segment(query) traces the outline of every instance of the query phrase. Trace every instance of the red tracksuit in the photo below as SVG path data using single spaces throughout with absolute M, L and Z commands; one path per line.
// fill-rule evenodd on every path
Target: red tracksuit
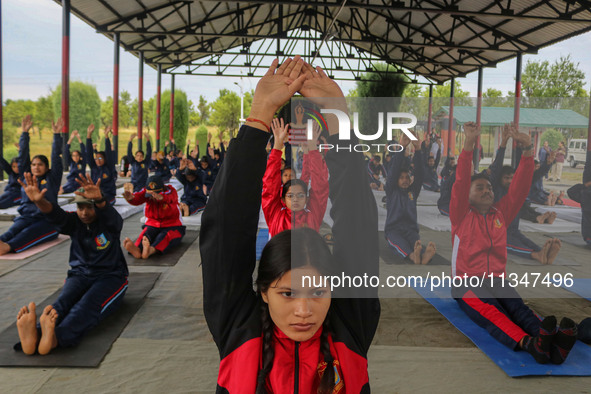
M 528 194 L 534 169 L 533 157 L 522 157 L 521 161 L 507 194 L 490 208 L 488 213 L 482 214 L 469 204 L 469 193 L 471 185 L 470 163 L 472 159 L 472 152 L 463 150 L 459 157 L 450 205 L 450 218 L 452 226 L 453 249 L 452 256 L 452 275 L 457 276 L 481 276 L 492 274 L 497 277 L 492 285 L 490 279 L 485 280 L 482 286 L 464 286 L 452 288 L 452 295 L 472 320 L 489 331 L 492 336 L 509 347 L 516 348 L 520 340 L 527 334 L 535 336 L 539 331 L 539 319 L 523 302 L 517 292 L 506 283 L 503 285 L 499 275 L 506 273 L 507 249 L 507 227 L 518 213 Z
M 200 247 L 203 275 L 205 317 L 219 351 L 221 360 L 217 384 L 217 393 L 254 393 L 262 360 L 262 334 L 261 315 L 262 299 L 252 289 L 252 275 L 256 261 L 256 239 L 263 173 L 266 165 L 266 146 L 269 134 L 244 125 L 230 145 L 225 160 L 203 215 L 200 236 Z M 368 185 L 363 160 L 359 153 L 331 151 L 327 156 L 327 165 L 331 171 L 330 186 L 335 239 L 333 254 L 341 269 L 378 275 L 379 250 L 377 234 L 377 211 L 374 198 Z M 380 312 L 378 293 L 372 289 L 366 298 L 335 298 L 333 294 L 329 315 L 331 331 L 329 343 L 340 382 L 334 390 L 339 393 L 369 393 L 367 353 L 376 330 Z M 319 374 L 325 367 L 320 349 L 320 330 L 307 342 L 295 342 L 275 328 L 274 343 L 275 353 L 273 367 L 266 381 L 268 391 L 274 393 L 314 393 L 319 381 Z
M 164 198 L 160 202 L 152 198 L 146 198 L 146 188 L 134 193 L 132 199 L 128 201 L 131 205 L 140 205 L 145 203 L 144 214 L 146 221 L 143 230 L 135 241 L 135 245 L 141 248 L 142 237 L 147 236 L 152 246 L 159 252 L 164 253 L 173 247 L 179 244 L 185 234 L 185 228 L 182 221 L 182 214 L 179 207 L 178 195 L 176 189 L 170 185 L 164 185 L 163 191 L 159 193 Z
M 263 180 L 262 207 L 271 237 L 284 230 L 291 229 L 293 220 L 296 228 L 301 227 L 309 227 L 318 231 L 322 223 L 326 209 L 328 197 L 328 171 L 323 159 L 318 150 L 313 150 L 304 156 L 304 166 L 308 165 L 311 178 L 311 185 L 305 209 L 295 212 L 295 219 L 293 212 L 285 206 L 281 199 L 281 191 L 282 187 L 280 166 L 281 162 L 281 150 L 273 149 L 269 155 Z

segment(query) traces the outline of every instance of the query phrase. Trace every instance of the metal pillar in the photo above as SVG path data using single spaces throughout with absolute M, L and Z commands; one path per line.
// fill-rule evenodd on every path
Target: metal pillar
M 143 52 L 139 52 L 139 75 L 138 98 L 138 122 L 137 126 L 138 150 L 142 150 L 143 122 L 143 86 L 144 56 Z
M 70 0 L 62 0 L 62 75 L 61 98 L 61 114 L 64 124 L 62 131 L 63 135 L 63 141 L 62 152 L 66 152 L 67 143 L 69 131 L 69 57 L 70 51 L 69 47 L 70 27 Z M 62 157 L 64 168 L 66 168 L 67 158 L 65 153 Z
M 450 96 L 449 119 L 448 128 L 447 149 L 447 153 L 446 157 L 450 157 L 453 155 L 452 144 L 453 121 L 454 98 L 455 82 L 455 78 L 452 77 L 451 82 Z
M 521 84 L 522 62 L 522 54 L 518 52 L 516 60 L 515 94 L 514 111 L 514 124 L 518 131 L 519 129 L 520 106 L 521 90 Z M 513 147 L 512 151 L 511 160 L 511 165 L 515 168 L 517 164 L 517 158 L 515 154 L 516 150 L 516 143 L 514 140 L 512 146 Z
M 432 106 L 433 90 L 433 86 L 431 83 L 429 86 L 429 99 L 428 110 L 427 129 L 427 133 L 430 133 L 432 128 Z M 442 152 L 442 154 L 444 153 L 446 152 Z
M 118 114 L 119 108 L 119 64 L 120 42 L 120 38 L 119 33 L 115 33 L 114 38 L 114 62 L 113 97 L 113 122 L 112 126 L 113 134 L 113 148 L 115 153 L 115 157 L 118 162 L 118 134 L 119 118 Z
M 158 64 L 157 71 L 157 92 L 156 115 L 156 152 L 160 151 L 160 128 L 161 118 L 160 120 L 161 114 L 161 80 L 162 68 L 161 64 Z
M 169 130 L 169 139 L 170 141 L 174 139 L 174 103 L 175 81 L 175 75 L 171 73 L 171 84 L 170 105 L 170 109 Z
M 476 119 L 476 124 L 479 129 L 481 126 L 481 119 L 482 97 L 483 75 L 483 70 L 481 66 L 478 70 L 478 79 L 477 96 Z M 474 149 L 473 156 L 474 169 L 478 172 L 480 159 L 480 154 L 481 136 L 478 136 L 476 143 L 476 149 Z
M 3 103 L 2 89 L 3 85 L 2 72 L 2 24 L 1 1 L 0 3 L 0 158 L 4 159 L 3 152 L 3 107 L 2 103 Z M 0 180 L 4 180 L 4 172 L 0 170 Z

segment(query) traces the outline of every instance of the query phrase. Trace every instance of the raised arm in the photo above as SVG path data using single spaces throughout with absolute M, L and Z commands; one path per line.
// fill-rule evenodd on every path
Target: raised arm
M 464 124 L 465 141 L 463 149 L 459 157 L 456 172 L 456 180 L 452 187 L 452 192 L 449 211 L 452 228 L 459 225 L 469 210 L 469 194 L 471 185 L 473 148 L 474 149 L 477 139 L 480 134 L 480 129 L 472 122 L 468 122 Z
M 53 202 L 57 197 L 63 174 L 63 163 L 61 158 L 62 148 L 62 138 L 63 120 L 60 118 L 56 123 L 52 125 L 53 127 L 54 136 L 52 148 L 51 163 L 51 171 L 49 171 L 51 191 L 52 195 L 48 195 L 49 200 Z
M 91 169 L 91 170 L 97 168 L 97 166 L 94 160 L 94 149 L 92 141 L 92 132 L 93 132 L 95 128 L 93 124 L 91 124 L 87 129 L 86 151 L 86 159 L 88 164 Z
M 256 296 L 252 287 L 252 274 L 255 267 L 256 238 L 261 198 L 262 178 L 265 170 L 266 160 L 265 147 L 269 138 L 268 130 L 259 122 L 247 121 L 228 148 L 224 165 L 217 177 L 216 183 L 202 217 L 200 241 L 204 294 L 204 312 L 210 330 L 223 358 L 233 347 L 226 348 L 232 330 L 241 329 L 240 324 L 253 313 L 258 313 Z M 289 58 L 276 70 L 278 61 L 274 60 L 269 70 L 257 84 L 249 118 L 259 120 L 268 125 L 277 109 L 287 101 L 302 85 L 305 77 L 298 77 L 303 62 L 297 59 L 293 61 Z
M 26 172 L 30 171 L 30 166 L 31 162 L 30 157 L 30 138 L 29 131 L 32 126 L 32 120 L 30 115 L 27 115 L 24 119 L 22 125 L 22 133 L 19 142 L 19 150 L 18 161 L 19 171 L 22 175 L 25 171 Z

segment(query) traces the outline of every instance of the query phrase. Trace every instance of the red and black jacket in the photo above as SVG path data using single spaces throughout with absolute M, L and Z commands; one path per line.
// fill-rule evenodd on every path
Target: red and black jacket
M 262 360 L 261 298 L 253 291 L 252 276 L 256 261 L 255 251 L 263 175 L 266 167 L 266 145 L 270 134 L 244 125 L 230 146 L 202 219 L 200 235 L 200 248 L 203 274 L 205 317 L 219 351 L 221 360 L 217 385 L 217 393 L 254 393 Z M 330 194 L 332 206 L 334 244 L 333 255 L 341 268 L 349 275 L 359 274 L 378 275 L 378 262 L 377 211 L 374 198 L 369 187 L 361 154 L 341 151 L 327 154 L 326 160 L 330 173 Z M 367 353 L 379 322 L 380 306 L 376 289 L 362 289 L 357 298 L 338 298 L 334 292 L 329 313 L 331 330 L 329 344 L 341 382 L 334 388 L 337 393 L 370 393 L 367 366 Z M 321 371 L 325 368 L 319 347 L 319 332 L 311 339 L 303 343 L 294 342 L 276 329 L 274 339 L 275 353 L 274 366 L 267 378 L 267 391 L 275 393 L 314 392 Z

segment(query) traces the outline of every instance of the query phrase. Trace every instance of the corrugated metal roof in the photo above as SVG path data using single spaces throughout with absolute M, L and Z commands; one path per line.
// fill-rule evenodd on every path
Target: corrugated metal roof
M 348 0 L 336 21 L 334 42 L 345 43 L 360 51 L 359 59 L 350 58 L 350 47 L 340 48 L 342 57 L 354 60 L 385 61 L 423 76 L 434 82 L 443 82 L 453 76 L 460 77 L 483 66 L 494 66 L 499 62 L 516 56 L 518 52 L 534 53 L 542 47 L 591 30 L 591 2 L 584 0 L 571 1 L 551 0 L 524 0 L 508 2 L 489 0 L 457 0 L 453 2 L 442 0 L 416 1 Z M 277 49 L 276 44 L 257 52 L 250 49 L 263 39 L 282 38 L 280 49 L 286 55 L 295 55 L 302 47 L 290 48 L 287 37 L 297 30 L 325 33 L 343 0 L 328 0 L 321 2 L 309 0 L 287 1 L 262 0 L 252 1 L 116 0 L 71 0 L 71 11 L 98 31 L 110 37 L 119 32 L 122 47 L 135 54 L 145 51 L 146 62 L 153 67 L 160 63 L 167 72 L 180 72 L 180 65 L 195 69 L 211 62 L 222 68 L 224 52 L 238 54 L 230 68 L 241 62 L 258 63 L 263 54 L 274 55 Z M 316 33 L 317 40 L 309 36 L 310 44 L 303 55 L 310 55 L 323 36 Z M 270 55 L 262 63 L 260 73 L 271 60 Z M 351 64 L 341 65 L 345 69 L 354 69 Z M 336 54 L 323 52 L 328 56 Z
M 571 110 L 563 109 L 520 108 L 519 123 L 520 127 L 568 128 L 587 128 L 589 124 L 588 118 Z M 481 126 L 500 126 L 514 121 L 514 109 L 510 107 L 482 107 L 481 114 Z M 476 122 L 476 107 L 460 106 L 454 106 L 453 113 L 453 117 L 460 125 L 470 121 Z M 449 106 L 443 106 L 437 114 L 449 114 Z

